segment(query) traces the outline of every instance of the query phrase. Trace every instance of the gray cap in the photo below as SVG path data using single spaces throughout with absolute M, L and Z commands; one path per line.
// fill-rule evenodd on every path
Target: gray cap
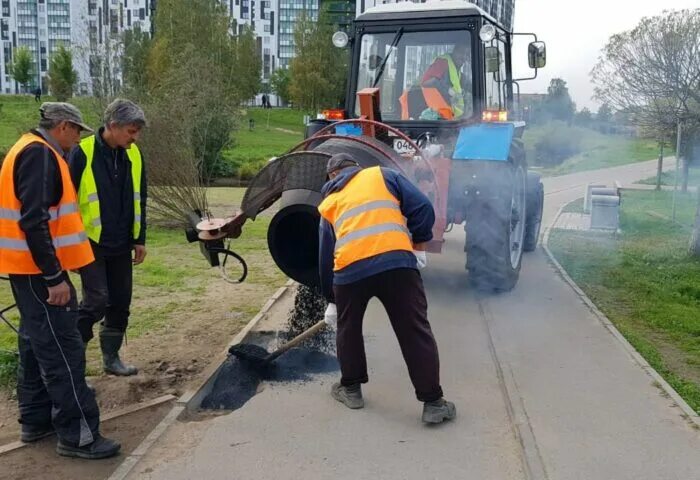
M 334 155 L 328 160 L 327 167 L 327 174 L 350 167 L 360 167 L 359 163 L 352 158 L 349 154 L 343 153 L 339 153 Z
M 77 107 L 71 104 L 63 102 L 44 102 L 39 109 L 42 120 L 43 119 L 58 121 L 67 121 L 78 126 L 84 131 L 93 132 L 93 130 L 83 122 L 81 114 Z

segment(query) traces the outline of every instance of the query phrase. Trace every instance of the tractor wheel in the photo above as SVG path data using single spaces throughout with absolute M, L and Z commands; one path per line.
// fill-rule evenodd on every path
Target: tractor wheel
M 467 211 L 466 236 L 467 267 L 472 285 L 480 291 L 502 292 L 511 290 L 517 283 L 520 271 L 524 242 L 527 213 L 527 175 L 524 159 L 518 154 L 518 158 L 512 158 L 507 168 L 503 168 L 496 177 L 500 183 L 487 198 L 474 203 Z
M 535 250 L 537 246 L 540 234 L 543 215 L 544 195 L 544 190 L 543 185 L 540 179 L 540 175 L 532 172 L 528 172 L 527 177 L 528 182 L 527 205 L 527 216 L 525 236 L 523 250 L 526 252 L 531 252 Z

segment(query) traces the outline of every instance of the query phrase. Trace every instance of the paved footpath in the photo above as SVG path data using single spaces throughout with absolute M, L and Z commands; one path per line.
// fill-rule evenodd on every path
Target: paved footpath
M 131 479 L 353 479 L 456 479 L 667 480 L 700 478 L 700 435 L 673 404 L 552 267 L 542 249 L 526 256 L 519 285 L 509 294 L 485 297 L 467 289 L 461 234 L 449 236 L 444 255 L 430 257 L 430 266 L 424 273 L 430 306 L 430 316 L 441 353 L 443 386 L 447 396 L 458 405 L 458 420 L 432 429 L 419 422 L 421 405 L 415 400 L 396 341 L 380 304 L 371 304 L 365 328 L 371 382 L 365 387 L 366 408 L 353 412 L 336 403 L 327 393 L 334 378 L 326 375 L 304 383 L 269 385 L 240 410 L 206 421 L 175 424 L 133 471 Z M 545 224 L 549 224 L 562 204 L 581 196 L 586 182 L 626 183 L 655 174 L 655 161 L 640 164 L 546 179 Z

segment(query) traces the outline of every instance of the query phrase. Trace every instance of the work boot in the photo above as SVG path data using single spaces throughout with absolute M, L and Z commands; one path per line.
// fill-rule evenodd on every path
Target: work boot
M 62 456 L 89 459 L 101 459 L 111 457 L 115 455 L 120 451 L 121 445 L 117 442 L 97 434 L 95 440 L 91 443 L 82 447 L 72 446 L 64 443 L 59 439 L 56 449 L 57 453 Z
M 49 436 L 55 433 L 55 430 L 52 424 L 41 425 L 23 424 L 21 426 L 21 431 L 20 440 L 24 443 L 32 443 Z
M 100 332 L 100 342 L 103 358 L 103 366 L 105 373 L 121 376 L 128 376 L 135 375 L 138 371 L 136 367 L 130 365 L 126 365 L 120 360 L 119 353 L 124 337 L 124 332 L 117 329 L 103 327 Z
M 453 402 L 446 401 L 443 397 L 438 400 L 431 402 L 425 402 L 422 415 L 422 421 L 426 423 L 435 424 L 439 424 L 446 420 L 453 420 L 456 416 L 456 408 Z
M 361 385 L 357 384 L 352 386 L 344 386 L 339 383 L 335 383 L 332 387 L 331 393 L 334 399 L 344 404 L 351 409 L 359 409 L 364 407 L 364 402 L 361 391 Z

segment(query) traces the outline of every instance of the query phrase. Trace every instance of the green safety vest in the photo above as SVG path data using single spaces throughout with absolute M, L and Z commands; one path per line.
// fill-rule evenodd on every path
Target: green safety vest
M 437 57 L 439 59 L 443 59 L 447 61 L 450 81 L 452 88 L 458 96 L 452 105 L 454 117 L 457 118 L 461 117 L 465 111 L 465 105 L 461 83 L 461 73 L 457 68 L 450 54 L 448 54 Z
M 101 212 L 97 187 L 92 166 L 95 149 L 95 136 L 91 135 L 80 142 L 80 146 L 86 157 L 86 165 L 82 175 L 78 191 L 79 209 L 88 238 L 99 244 L 102 231 Z M 133 231 L 133 238 L 137 240 L 141 231 L 141 196 L 142 158 L 139 148 L 133 143 L 126 151 L 127 157 L 131 164 L 131 171 L 133 187 L 134 216 Z

